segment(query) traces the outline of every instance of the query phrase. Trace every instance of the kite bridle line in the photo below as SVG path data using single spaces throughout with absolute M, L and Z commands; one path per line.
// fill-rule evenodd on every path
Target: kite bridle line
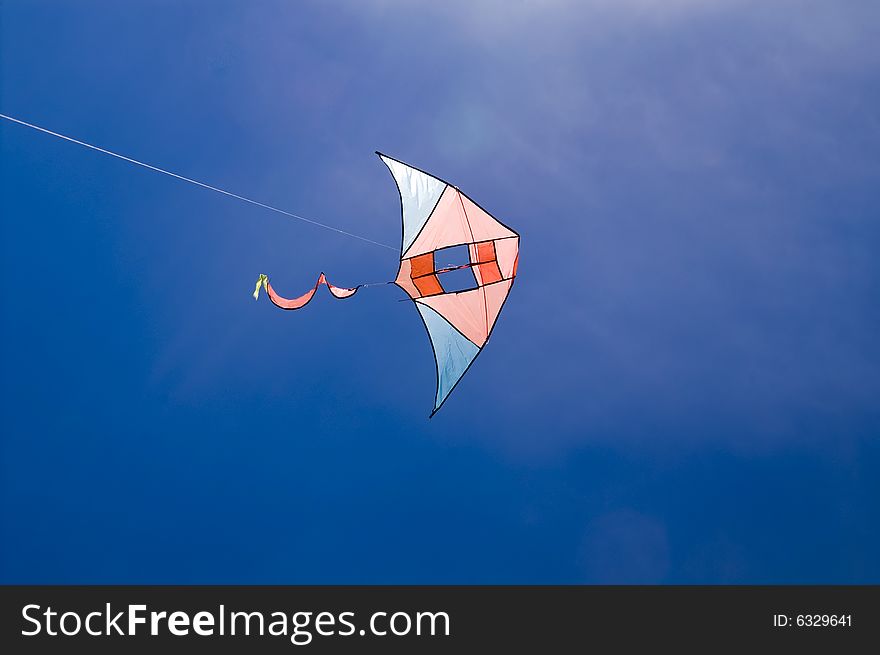
M 394 251 L 399 252 L 398 248 L 313 220 L 254 200 L 231 192 L 128 157 L 97 146 L 50 130 L 11 116 L 0 114 L 0 118 L 73 143 L 180 180 L 239 200 L 286 216 L 319 227 L 375 245 Z M 376 286 L 374 284 L 360 286 Z

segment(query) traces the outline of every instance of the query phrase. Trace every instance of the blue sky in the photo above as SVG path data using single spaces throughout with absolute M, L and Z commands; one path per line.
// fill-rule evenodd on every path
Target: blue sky
M 488 347 L 438 415 L 428 422 L 434 390 L 433 359 L 417 314 L 394 287 L 367 288 L 345 303 L 322 294 L 303 312 L 286 313 L 250 297 L 258 273 L 268 273 L 281 294 L 299 295 L 323 269 L 340 286 L 393 278 L 395 254 L 164 177 L 9 123 L 0 124 L 0 206 L 2 210 L 0 581 L 36 583 L 880 583 L 880 258 L 880 51 L 875 46 L 880 10 L 875 2 L 636 0 L 577 2 L 5 2 L 0 8 L 0 111 L 379 241 L 398 243 L 398 195 L 376 148 L 450 180 L 522 235 L 519 278 Z

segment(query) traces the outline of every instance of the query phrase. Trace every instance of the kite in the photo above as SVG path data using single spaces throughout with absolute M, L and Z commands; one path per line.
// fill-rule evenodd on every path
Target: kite
M 347 288 L 335 286 L 321 273 L 313 288 L 297 298 L 287 299 L 275 292 L 266 275 L 259 275 L 253 295 L 257 300 L 261 286 L 275 305 L 286 310 L 298 310 L 308 304 L 323 284 L 336 299 L 345 299 L 354 295 L 359 288 L 394 283 L 406 293 L 417 309 L 430 339 L 436 364 L 436 391 L 432 416 L 438 411 L 487 343 L 517 274 L 519 234 L 494 217 L 455 186 L 435 176 L 376 151 L 391 172 L 399 191 L 402 219 L 399 269 L 395 280 Z M 0 114 L 2 119 L 175 179 L 322 228 L 395 251 L 394 247 L 270 205 L 8 115 Z M 448 248 L 467 248 L 468 263 L 456 266 L 438 265 L 437 260 Z M 445 287 L 444 275 L 459 270 L 471 271 L 472 282 L 463 288 Z
M 402 223 L 399 269 L 393 283 L 404 291 L 417 309 L 430 339 L 436 365 L 436 389 L 432 417 L 438 411 L 473 363 L 488 341 L 517 274 L 519 234 L 491 215 L 457 187 L 424 171 L 381 153 L 376 152 L 394 177 L 400 196 Z M 333 286 L 322 272 L 314 287 L 303 295 L 293 299 L 286 299 L 275 292 L 265 274 L 258 279 L 254 293 L 255 300 L 262 286 L 274 305 L 287 310 L 301 309 L 310 301 L 320 286 L 325 285 L 336 299 L 352 297 L 364 285 L 348 288 Z M 473 277 L 472 286 L 452 291 L 444 288 L 443 274 L 462 269 L 471 270 Z M 438 266 L 438 258 L 442 259 L 445 249 L 466 246 L 469 262 L 455 266 Z

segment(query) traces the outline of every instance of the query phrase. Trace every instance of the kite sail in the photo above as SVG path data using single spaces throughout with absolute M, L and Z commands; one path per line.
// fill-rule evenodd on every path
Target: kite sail
M 456 187 L 426 172 L 384 154 L 376 152 L 390 171 L 397 185 L 401 201 L 402 228 L 399 269 L 393 283 L 405 291 L 417 309 L 428 333 L 434 355 L 436 370 L 436 390 L 431 417 L 438 411 L 487 343 L 516 276 L 520 235 L 495 218 Z M 345 289 L 330 284 L 322 272 L 314 287 L 298 298 L 286 299 L 276 293 L 264 274 L 258 280 L 253 297 L 257 299 L 261 285 L 273 303 L 282 309 L 293 310 L 305 307 L 321 285 L 326 285 L 334 297 L 341 299 L 351 297 L 363 285 Z M 438 257 L 442 258 L 445 250 L 463 246 L 467 248 L 468 262 L 457 266 L 438 265 Z M 454 289 L 444 287 L 444 274 L 463 269 L 471 271 L 471 285 Z
M 432 416 L 437 412 L 486 344 L 515 279 L 518 261 L 519 235 L 494 217 L 454 186 L 419 169 L 377 152 L 394 177 L 400 194 L 402 218 L 402 230 L 400 266 L 394 283 L 408 294 L 422 318 L 433 348 L 436 366 L 436 391 Z M 454 291 L 445 291 L 441 274 L 462 268 L 471 269 L 474 279 L 473 288 Z M 442 249 L 467 245 L 470 263 L 452 268 L 437 268 L 437 257 Z

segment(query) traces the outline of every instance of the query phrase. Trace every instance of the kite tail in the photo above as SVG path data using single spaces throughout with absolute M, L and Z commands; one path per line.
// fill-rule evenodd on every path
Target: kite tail
M 333 296 L 338 299 L 344 299 L 350 297 L 355 294 L 360 287 L 366 285 L 359 285 L 353 288 L 345 288 L 335 286 L 328 282 L 323 272 L 322 272 L 313 288 L 304 294 L 296 298 L 291 299 L 285 298 L 276 293 L 269 281 L 268 276 L 261 274 L 257 280 L 255 289 L 253 294 L 254 300 L 258 299 L 260 288 L 263 287 L 272 303 L 281 308 L 287 310 L 294 310 L 302 308 L 311 300 L 318 288 L 322 285 L 326 285 Z

